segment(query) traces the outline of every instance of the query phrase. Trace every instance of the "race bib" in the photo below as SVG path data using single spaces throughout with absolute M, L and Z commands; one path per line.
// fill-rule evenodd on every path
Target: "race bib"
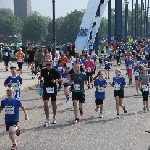
M 148 85 L 142 85 L 143 92 L 146 91 L 150 90 L 149 89 Z
M 149 55 L 149 53 L 147 52 L 145 52 L 145 55 Z
M 5 106 L 5 114 L 14 114 L 14 106 Z
M 93 48 L 93 46 L 90 46 L 91 51 Z
M 141 67 L 144 67 L 145 65 L 146 64 L 141 64 Z
M 67 78 L 63 78 L 63 82 L 66 83 L 68 83 L 69 82 Z
M 120 85 L 115 83 L 114 88 L 114 90 L 120 90 Z
M 61 71 L 62 69 L 62 67 L 58 67 L 58 71 Z
M 46 92 L 49 93 L 54 93 L 54 87 L 46 87 Z
M 136 52 L 134 49 L 133 52 Z
M 135 74 L 135 76 L 139 76 L 139 72 L 136 71 Z
M 23 62 L 23 59 L 18 59 L 18 62 Z
M 3 55 L 8 56 L 8 52 L 4 52 L 6 53 Z
M 80 90 L 80 84 L 74 84 L 74 90 Z
M 108 64 L 108 61 L 105 61 L 105 64 Z
M 12 83 L 11 86 L 15 91 L 18 90 L 19 90 L 19 85 L 16 83 Z
M 103 87 L 98 86 L 98 92 L 105 92 L 105 88 Z
M 87 70 L 87 72 L 91 72 L 91 67 L 88 67 Z
M 139 56 L 141 56 L 140 52 L 138 55 Z
M 129 64 L 128 69 L 132 69 L 132 65 L 130 65 Z

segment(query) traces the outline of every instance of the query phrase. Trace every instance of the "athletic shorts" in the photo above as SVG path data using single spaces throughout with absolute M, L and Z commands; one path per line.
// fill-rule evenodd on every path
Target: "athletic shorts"
M 103 68 L 106 70 L 110 70 L 110 67 L 105 68 L 107 67 Z
M 43 88 L 44 92 L 43 90 L 43 102 L 45 100 L 49 100 L 51 97 L 51 101 L 56 101 L 57 91 L 57 85 L 54 89 L 54 93 L 47 93 L 45 88 Z
M 18 68 L 21 69 L 22 69 L 23 62 L 18 62 Z
M 34 62 L 34 59 L 28 58 L 28 64 L 32 64 L 30 63 Z
M 69 85 L 68 84 L 64 84 L 64 87 L 68 87 Z
M 132 69 L 128 69 L 127 71 L 127 75 L 130 76 L 132 76 Z
M 148 99 L 149 91 L 142 91 L 143 102 L 144 101 L 148 101 Z
M 99 99 L 96 99 L 95 101 L 96 105 L 100 105 L 103 104 L 103 100 Z
M 18 121 L 11 121 L 13 122 L 5 123 L 6 125 L 6 131 L 9 131 L 9 127 L 12 126 L 16 127 L 18 125 Z
M 79 92 L 72 92 L 72 100 L 77 100 L 81 103 L 85 103 L 85 93 Z
M 139 77 L 135 77 L 135 80 L 139 80 Z
M 92 75 L 93 77 L 93 71 L 92 73 L 86 72 L 87 80 L 88 82 L 92 82 L 93 80 Z
M 124 90 L 114 90 L 114 97 L 119 96 L 119 98 L 124 98 Z

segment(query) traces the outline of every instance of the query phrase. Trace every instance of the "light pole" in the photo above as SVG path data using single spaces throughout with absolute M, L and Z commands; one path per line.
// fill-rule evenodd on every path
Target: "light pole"
M 133 9 L 134 4 L 134 0 L 132 0 L 132 29 L 131 27 L 132 31 L 132 39 L 134 34 L 133 30 L 134 32 L 133 27 L 133 23 L 134 17 L 133 16 L 134 12 L 133 14 L 134 7 Z
M 125 0 L 124 2 L 125 6 L 125 41 L 127 41 L 128 31 L 128 7 L 129 1 Z
M 55 27 L 55 0 L 52 0 L 53 12 L 53 48 L 52 53 L 53 59 L 55 57 L 56 45 L 56 40 Z
M 142 38 L 143 34 L 142 30 L 143 22 L 143 18 L 142 20 L 143 16 L 142 18 L 143 14 L 143 11 L 142 13 L 143 9 L 143 0 L 141 0 L 141 7 L 140 14 L 141 12 L 140 19 L 140 35 Z

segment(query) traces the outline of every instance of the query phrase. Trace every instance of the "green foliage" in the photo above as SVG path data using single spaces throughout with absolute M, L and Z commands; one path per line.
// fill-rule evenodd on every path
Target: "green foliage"
M 44 41 L 48 33 L 47 24 L 46 20 L 43 18 L 45 17 L 43 17 L 37 13 L 34 13 L 28 17 L 24 22 L 22 35 L 23 37 L 23 41 L 27 41 L 28 40 L 38 42 Z

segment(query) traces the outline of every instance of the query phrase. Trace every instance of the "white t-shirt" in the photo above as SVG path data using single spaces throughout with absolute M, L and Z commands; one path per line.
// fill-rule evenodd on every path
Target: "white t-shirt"
M 54 61 L 54 65 L 52 66 L 56 66 L 57 62 L 58 64 L 59 56 L 57 59 L 55 56 Z
M 72 62 L 68 63 L 66 63 L 66 67 L 69 67 L 71 71 L 72 67 Z

